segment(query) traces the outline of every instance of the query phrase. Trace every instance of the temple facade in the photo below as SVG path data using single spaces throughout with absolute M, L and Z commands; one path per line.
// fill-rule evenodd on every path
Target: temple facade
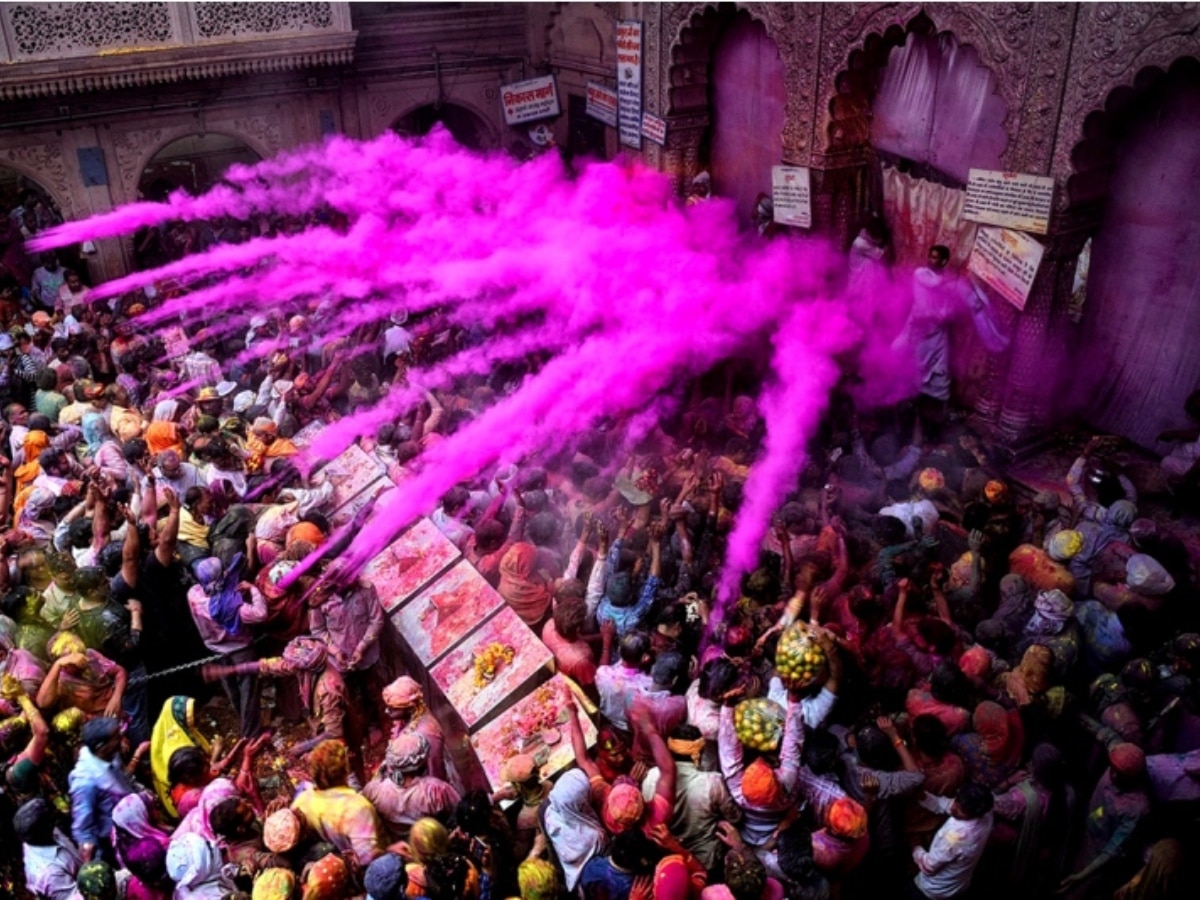
M 505 125 L 501 86 L 553 73 L 562 113 L 546 123 L 564 153 L 612 158 L 623 149 L 668 174 L 681 192 L 700 171 L 710 171 L 715 194 L 730 198 L 749 228 L 757 196 L 769 191 L 772 165 L 805 166 L 811 175 L 811 232 L 845 247 L 872 215 L 888 222 L 899 262 L 910 262 L 928 243 L 966 240 L 954 212 L 972 167 L 1053 178 L 1053 204 L 1035 281 L 1021 310 L 1007 305 L 1000 314 L 1013 339 L 1001 355 L 981 353 L 966 337 L 959 398 L 990 431 L 1016 444 L 1071 413 L 1148 446 L 1200 381 L 1200 355 L 1190 351 L 1199 332 L 1200 218 L 1193 174 L 1200 134 L 1200 9 L 1190 4 L 1040 3 L 570 3 L 556 4 L 141 3 L 130 4 L 5 4 L 1 6 L 0 157 L 5 195 L 33 182 L 69 218 L 78 218 L 174 187 L 205 188 L 231 163 L 255 161 L 335 133 L 368 139 L 388 130 L 421 135 L 439 122 L 469 147 L 528 155 L 537 142 L 528 125 Z M 587 86 L 617 87 L 616 25 L 625 19 L 642 23 L 641 109 L 666 122 L 665 141 L 622 148 L 615 130 L 587 113 Z M 101 241 L 89 263 L 97 277 L 112 277 L 132 264 L 130 245 Z M 1055 396 L 1045 389 L 1051 369 L 1058 382 L 1068 385 Z

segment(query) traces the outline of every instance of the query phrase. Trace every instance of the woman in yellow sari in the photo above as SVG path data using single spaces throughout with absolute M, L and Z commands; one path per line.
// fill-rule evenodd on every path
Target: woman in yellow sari
M 195 699 L 176 695 L 166 701 L 152 732 L 150 755 L 154 789 L 169 814 L 173 817 L 180 816 L 176 803 L 188 789 L 204 785 L 171 785 L 169 775 L 171 757 L 176 751 L 187 748 L 198 748 L 206 757 L 210 757 L 213 749 L 208 740 L 201 735 L 195 724 Z

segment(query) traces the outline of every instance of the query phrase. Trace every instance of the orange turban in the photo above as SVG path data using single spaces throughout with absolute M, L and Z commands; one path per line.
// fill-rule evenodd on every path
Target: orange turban
M 930 492 L 940 490 L 945 487 L 945 477 L 941 471 L 932 467 L 923 469 L 919 474 L 918 479 L 919 487 L 923 490 Z
M 847 796 L 834 801 L 827 814 L 827 825 L 829 832 L 835 836 L 852 840 L 856 840 L 866 833 L 868 820 L 866 811 L 862 805 Z
M 1004 482 L 996 480 L 991 480 L 985 485 L 984 492 L 985 498 L 993 504 L 1005 502 L 1008 498 L 1008 487 Z
M 771 806 L 776 804 L 781 798 L 782 789 L 775 772 L 768 763 L 760 757 L 746 768 L 743 775 L 742 791 L 747 802 L 756 806 Z
M 313 523 L 302 521 L 293 526 L 287 533 L 285 540 L 285 546 L 290 548 L 295 542 L 302 541 L 316 547 L 320 546 L 326 539 L 326 535 Z

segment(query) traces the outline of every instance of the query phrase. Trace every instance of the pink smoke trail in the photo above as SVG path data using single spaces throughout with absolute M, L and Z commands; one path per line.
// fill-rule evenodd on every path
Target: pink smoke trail
M 761 397 L 761 409 L 767 429 L 763 454 L 752 468 L 744 487 L 743 500 L 727 542 L 726 556 L 709 625 L 709 634 L 716 632 L 739 597 L 742 576 L 758 564 L 760 549 L 772 514 L 796 484 L 805 462 L 806 444 L 815 431 L 829 397 L 842 374 L 833 357 L 853 346 L 862 334 L 841 308 L 830 301 L 795 308 L 774 337 L 770 382 Z
M 38 235 L 37 250 L 122 234 L 175 220 L 307 214 L 314 209 L 345 218 L 337 223 L 212 249 L 154 272 L 139 273 L 98 288 L 97 297 L 112 296 L 170 276 L 199 288 L 148 312 L 143 322 L 203 319 L 216 333 L 235 327 L 224 316 L 253 310 L 309 313 L 322 305 L 323 337 L 344 337 L 395 312 L 437 311 L 447 321 L 480 330 L 484 341 L 412 374 L 412 387 L 395 389 L 373 409 L 358 412 L 327 427 L 309 447 L 310 459 L 326 459 L 410 409 L 420 386 L 431 387 L 529 355 L 549 359 L 511 394 L 423 453 L 417 474 L 365 524 L 347 554 L 360 568 L 418 517 L 429 512 L 450 487 L 497 464 L 558 447 L 602 417 L 626 420 L 643 433 L 680 384 L 739 354 L 752 353 L 774 334 L 773 383 L 762 400 L 769 439 L 746 487 L 721 580 L 721 598 L 733 597 L 742 574 L 753 567 L 771 509 L 794 484 L 808 439 L 839 373 L 836 356 L 861 347 L 864 324 L 904 308 L 893 292 L 879 291 L 847 302 L 836 289 L 841 256 L 813 240 L 749 241 L 739 233 L 731 204 L 718 200 L 683 210 L 674 201 L 666 178 L 639 165 L 591 163 L 572 178 L 553 154 L 523 165 L 501 156 L 481 157 L 456 146 L 444 132 L 413 143 L 389 134 L 367 144 L 341 139 L 228 172 L 227 183 L 197 199 L 176 193 L 164 204 L 136 204 Z M 266 343 L 247 350 L 246 357 L 268 351 Z

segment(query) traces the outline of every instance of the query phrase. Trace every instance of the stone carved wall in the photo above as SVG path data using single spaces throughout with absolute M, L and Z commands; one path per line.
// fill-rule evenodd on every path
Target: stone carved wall
M 1200 56 L 1200 3 L 1144 4 L 1103 3 L 1082 5 L 1079 10 L 1071 56 L 1053 153 L 1053 172 L 1064 178 L 1072 172 L 1071 152 L 1083 138 L 1084 120 L 1094 111 L 1103 110 L 1106 98 L 1116 87 L 1132 84 L 1142 68 L 1155 67 L 1165 70 L 1180 57 Z M 1065 192 L 1060 192 L 1059 206 L 1066 204 Z
M 137 3 L 82 3 L 6 4 L 2 12 L 13 38 L 13 58 L 18 61 L 56 56 L 71 56 L 94 53 L 101 48 L 128 48 L 169 45 L 180 41 L 168 3 L 164 2 L 141 2 Z
M 72 196 L 71 181 L 64 162 L 63 146 L 58 140 L 8 147 L 0 151 L 0 163 L 34 180 L 51 193 L 65 219 L 76 218 L 76 199 Z
M 254 35 L 273 35 L 329 29 L 335 24 L 331 3 L 279 2 L 261 3 L 227 2 L 204 2 L 193 5 L 197 34 L 202 39 L 238 38 Z

